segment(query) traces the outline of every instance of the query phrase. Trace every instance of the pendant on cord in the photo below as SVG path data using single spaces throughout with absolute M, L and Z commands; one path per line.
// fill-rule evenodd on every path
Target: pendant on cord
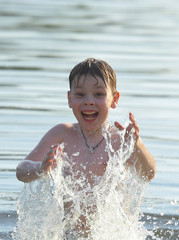
M 81 128 L 80 127 L 81 133 L 85 141 L 85 143 L 88 148 L 90 152 L 90 153 L 94 153 L 94 150 L 101 144 L 104 139 L 104 135 L 101 140 L 97 145 L 93 147 L 94 146 L 89 146 L 87 142 L 87 140 Z
M 94 153 L 95 148 L 91 146 L 87 147 L 89 148 L 90 153 Z

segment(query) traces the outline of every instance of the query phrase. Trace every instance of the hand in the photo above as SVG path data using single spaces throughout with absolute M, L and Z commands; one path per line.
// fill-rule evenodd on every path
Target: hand
M 57 165 L 57 161 L 60 154 L 61 156 L 61 149 L 57 143 L 56 145 L 52 145 L 51 147 L 45 156 L 41 164 L 40 171 L 42 172 L 46 172 L 50 170 L 50 169 L 54 169 Z
M 133 114 L 130 112 L 129 115 L 130 122 L 126 129 L 125 139 L 127 140 L 129 136 L 129 134 L 132 128 L 133 129 L 134 127 L 135 131 L 134 133 L 136 138 L 136 143 L 139 138 L 139 126 L 138 126 Z M 114 123 L 116 127 L 120 130 L 124 130 L 124 126 L 118 122 L 116 122 Z

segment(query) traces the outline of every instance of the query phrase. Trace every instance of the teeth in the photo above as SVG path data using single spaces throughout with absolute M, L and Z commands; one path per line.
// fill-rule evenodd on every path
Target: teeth
M 92 115 L 96 113 L 95 111 L 89 111 L 91 112 L 86 111 L 84 112 L 83 113 L 83 114 L 88 115 Z
M 96 118 L 98 113 L 95 111 L 82 111 L 83 117 L 86 119 L 91 120 Z

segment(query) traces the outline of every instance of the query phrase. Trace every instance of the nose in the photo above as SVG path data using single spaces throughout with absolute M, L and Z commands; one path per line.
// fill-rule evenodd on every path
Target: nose
M 84 102 L 85 105 L 95 105 L 95 102 L 93 96 L 89 95 L 85 97 Z

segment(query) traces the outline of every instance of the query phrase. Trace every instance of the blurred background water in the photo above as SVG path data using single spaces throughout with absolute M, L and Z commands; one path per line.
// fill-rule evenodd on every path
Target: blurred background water
M 145 214 L 147 228 L 156 230 L 161 239 L 179 239 L 178 221 L 179 217 L 179 4 L 178 0 L 159 0 L 155 1 L 129 0 L 124 1 L 120 0 L 105 1 L 59 0 L 0 0 L 0 239 L 11 239 L 10 234 L 17 219 L 16 212 L 16 202 L 23 185 L 16 179 L 15 172 L 16 166 L 29 152 L 33 148 L 48 129 L 61 122 L 71 122 L 75 121 L 72 113 L 67 104 L 66 95 L 68 88 L 68 75 L 73 66 L 88 57 L 100 58 L 108 62 L 116 72 L 118 81 L 117 86 L 121 95 L 118 108 L 110 116 L 110 120 L 118 120 L 123 123 L 127 120 L 129 111 L 133 112 L 139 125 L 142 139 L 157 161 L 157 174 L 155 178 L 149 185 L 143 210 Z

